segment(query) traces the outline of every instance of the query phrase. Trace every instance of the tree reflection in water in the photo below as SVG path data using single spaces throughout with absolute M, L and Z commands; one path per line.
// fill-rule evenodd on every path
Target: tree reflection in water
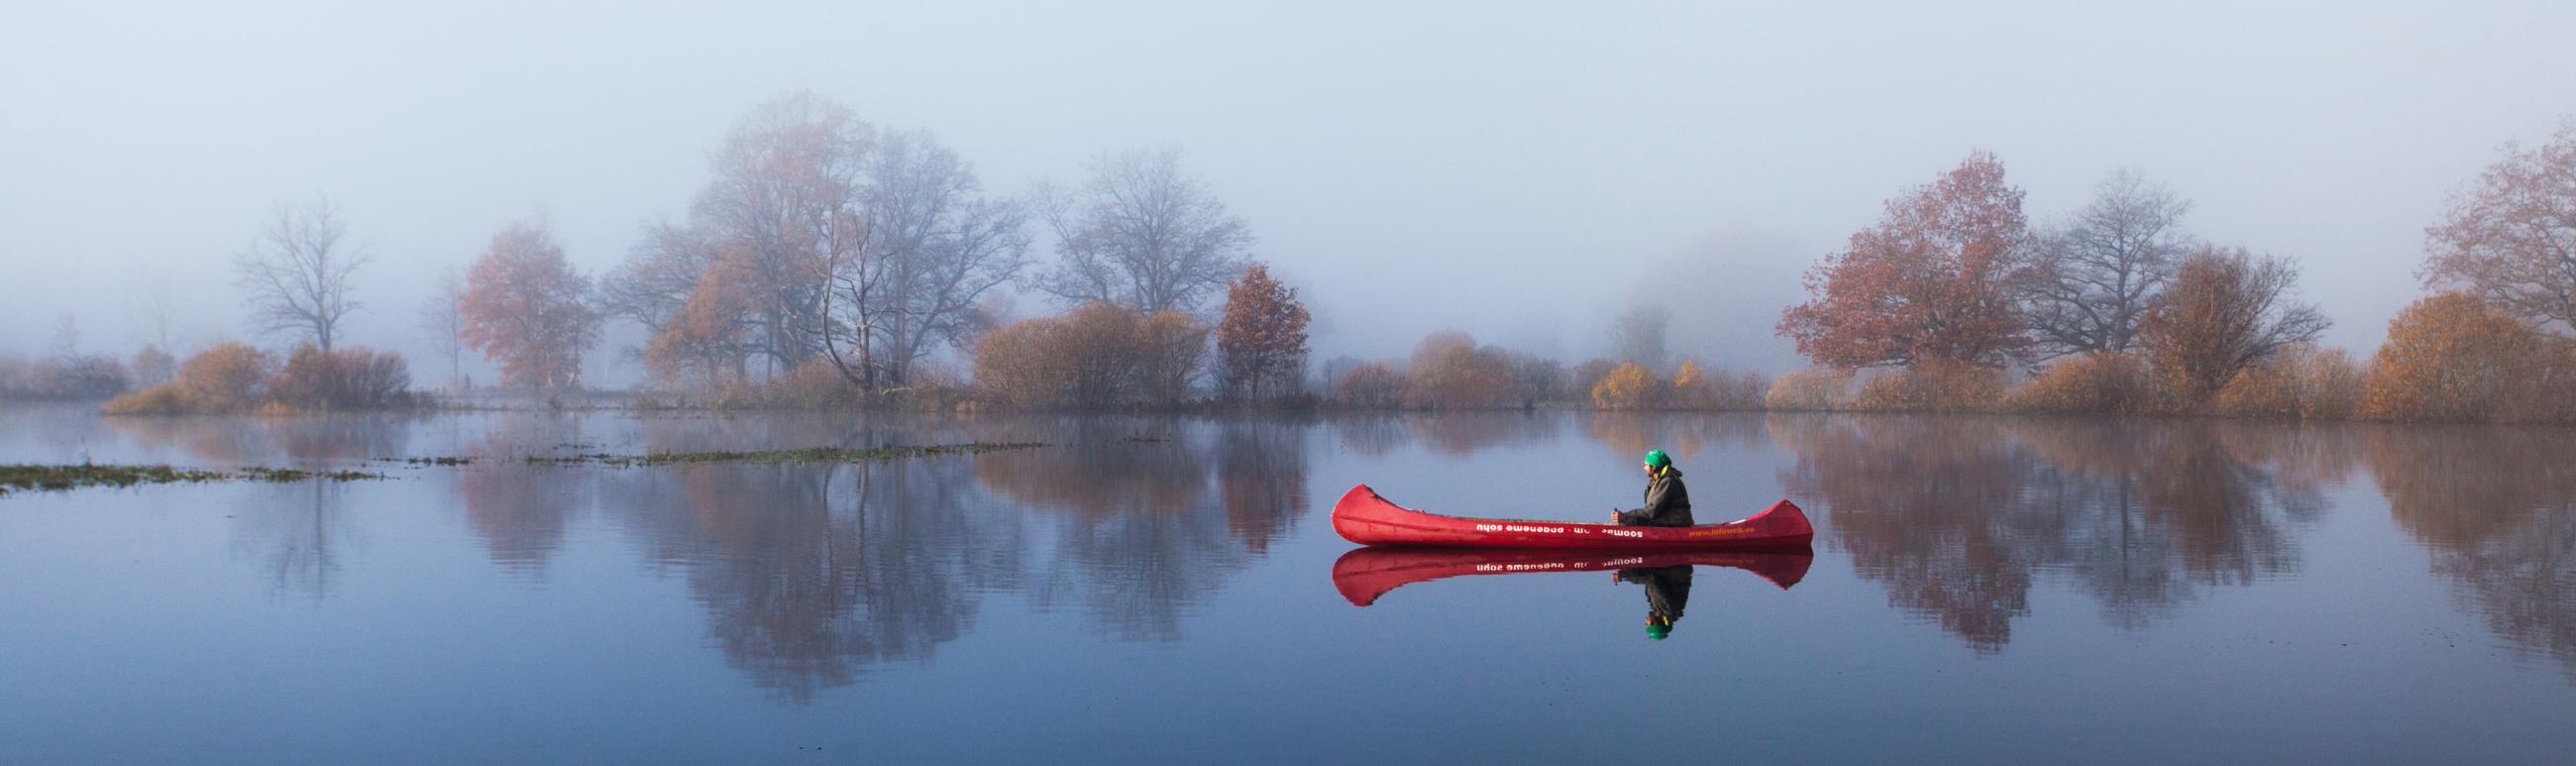
M 710 634 L 730 664 L 785 701 L 808 702 L 827 689 L 855 683 L 873 664 L 930 659 L 938 646 L 971 632 L 981 598 L 996 593 L 1028 593 L 1042 605 L 1075 604 L 1112 634 L 1129 639 L 1176 639 L 1183 616 L 1214 594 L 1226 573 L 1243 568 L 1305 512 L 1308 423 L 1237 419 L 1200 428 L 1107 421 L 1033 425 L 1029 433 L 984 434 L 987 439 L 1049 441 L 1057 446 L 973 456 L 858 464 L 691 464 L 631 469 L 531 467 L 500 460 L 454 472 L 470 521 L 497 563 L 538 570 L 564 538 L 566 521 L 593 496 L 606 520 L 640 539 L 654 568 L 682 576 L 708 615 Z M 923 441 L 902 432 L 844 428 L 836 442 L 848 445 Z M 716 434 L 724 442 L 817 443 L 766 431 L 778 425 L 736 423 L 755 432 Z M 501 438 L 515 443 L 552 438 L 515 432 Z M 655 442 L 647 431 L 648 450 L 687 449 Z M 694 441 L 707 431 L 673 431 Z
M 1588 418 L 1588 431 L 1592 438 L 1629 457 L 1641 456 L 1649 449 L 1663 449 L 1686 465 L 1695 460 L 1707 449 L 1749 449 L 1767 444 L 1763 417 L 1757 413 L 1722 413 L 1704 416 L 1674 416 L 1670 413 L 1652 412 L 1605 412 L 1593 412 Z
M 1414 415 L 1410 419 L 1415 433 L 1425 446 L 1436 452 L 1460 456 L 1469 456 L 1480 450 L 1507 443 L 1541 443 L 1555 441 L 1566 420 L 1554 414 L 1523 413 L 1516 415 L 1487 412 L 1469 413 L 1435 413 Z
M 1411 440 L 1412 434 L 1402 415 L 1384 412 L 1339 413 L 1329 420 L 1340 449 L 1371 459 L 1382 459 Z
M 318 606 L 331 598 L 350 532 L 344 512 L 346 486 L 338 482 L 310 481 L 261 486 L 236 510 L 232 526 L 232 549 L 236 555 L 254 561 L 275 592 L 302 594 Z
M 514 576 L 541 577 L 547 562 L 563 545 L 572 516 L 583 506 L 583 491 L 593 480 L 589 473 L 524 465 L 517 456 L 548 452 L 562 445 L 583 444 L 584 421 L 581 417 L 539 413 L 513 413 L 494 423 L 470 452 L 486 456 L 481 464 L 455 474 L 455 501 L 461 501 L 468 527 L 484 545 L 488 556 Z
M 2432 571 L 2453 581 L 2462 603 L 2481 616 L 2489 629 L 2517 651 L 2551 657 L 2572 680 L 2576 680 L 2576 434 L 2562 430 L 2504 427 L 2392 427 L 2371 428 L 2362 438 L 2373 479 L 2388 499 L 2394 521 L 2432 554 Z
M 853 683 L 867 665 L 900 660 L 927 660 L 938 645 L 958 638 L 971 629 L 979 593 L 1020 587 L 1025 544 L 1014 517 L 978 507 L 968 467 L 957 461 L 924 460 L 877 464 L 707 464 L 600 473 L 604 513 L 643 539 L 656 565 L 678 570 L 709 615 L 710 633 L 730 663 L 786 701 L 808 702 L 821 690 Z
M 2140 423 L 2114 421 L 1775 415 L 1766 420 L 1774 439 L 1797 456 L 1781 477 L 1789 492 L 1826 517 L 1826 542 L 1849 552 L 1860 576 L 1888 586 L 1892 605 L 1940 624 L 1981 653 L 1997 652 L 2010 641 L 2013 620 L 2028 614 L 2032 581 L 2038 573 L 2062 573 L 2097 602 L 2111 625 L 2141 631 L 2206 589 L 2297 571 L 2300 559 L 2289 528 L 2318 519 L 2326 505 L 2318 487 L 2349 462 L 2349 440 L 2330 430 L 2283 435 L 2282 426 L 2203 421 Z
M 398 415 L 360 414 L 267 417 L 119 417 L 102 419 L 116 431 L 155 452 L 174 451 L 193 461 L 229 464 L 284 462 L 307 467 L 406 455 L 415 418 Z
M 1177 640 L 1182 617 L 1216 592 L 1225 574 L 1241 569 L 1304 511 L 1305 441 L 1310 429 L 1295 422 L 1239 419 L 1215 422 L 1207 429 L 1179 429 L 1157 442 L 1128 441 L 1119 426 L 1076 423 L 1063 432 L 1056 447 L 982 455 L 974 461 L 976 475 L 988 490 L 1016 504 L 1060 514 L 1054 555 L 1035 593 L 1042 607 L 1072 602 L 1124 640 Z M 1212 479 L 1221 485 L 1212 496 L 1208 488 Z

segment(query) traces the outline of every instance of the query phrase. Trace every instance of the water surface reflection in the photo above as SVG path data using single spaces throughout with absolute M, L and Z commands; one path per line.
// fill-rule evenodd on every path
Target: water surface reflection
M 117 460 L 355 466 L 390 478 L 356 483 L 241 483 L 11 495 L 0 508 L 0 712 L 56 739 L 0 754 L 43 762 L 153 760 L 79 733 L 207 721 L 174 738 L 293 761 L 314 752 L 238 732 L 385 732 L 361 721 L 439 721 L 561 753 L 560 731 L 606 732 L 637 746 L 601 760 L 744 760 L 791 738 L 913 761 L 957 750 L 1000 762 L 1172 741 L 1143 760 L 1203 760 L 1214 743 L 1255 741 L 1278 761 L 1332 761 L 1390 754 L 1588 761 L 1662 754 L 1670 731 L 1623 714 L 1641 686 L 1726 720 L 1764 720 L 1778 735 L 1724 743 L 1772 760 L 2078 760 L 2103 748 L 2183 763 L 2313 753 L 2512 756 L 2576 746 L 2563 724 L 2576 696 L 2576 432 L 2553 430 L 1776 414 L 1410 413 L 1292 417 L 995 418 L 828 414 L 459 413 L 428 418 L 100 419 L 89 413 L 0 410 L 0 451 L 13 461 Z M 1355 482 L 1401 486 L 1407 502 L 1464 512 L 1594 508 L 1634 500 L 1636 454 L 1650 447 L 1676 454 L 1713 510 L 1795 497 L 1819 525 L 1812 555 L 1698 553 L 1696 558 L 1358 550 L 1331 534 L 1325 504 Z M 523 456 L 968 442 L 1046 442 L 1038 449 L 868 464 L 557 465 Z M 1844 733 L 1853 699 L 1910 724 L 1881 739 Z M 1438 734 L 1352 727 L 1350 719 L 1436 721 Z M 1605 733 L 1577 743 L 1525 725 L 1534 719 Z M 463 467 L 383 461 L 405 456 L 473 456 Z M 1640 616 L 1661 622 L 1672 643 L 1638 639 Z M 1014 720 L 1013 736 L 985 736 L 973 720 Z M 622 690 L 614 711 L 592 705 L 605 688 Z
M 2295 574 L 2301 565 L 2296 529 L 2314 522 L 2328 507 L 2318 489 L 2341 476 L 2317 467 L 2346 465 L 2351 443 L 2344 432 L 2308 430 L 2285 438 L 2277 426 L 2199 421 L 2144 424 L 2112 421 L 1773 416 L 1770 433 L 1797 458 L 1780 477 L 1790 496 L 1809 500 L 1827 519 L 1826 543 L 1849 554 L 1858 576 L 1885 586 L 1891 604 L 1937 623 L 1982 653 L 1999 652 L 2011 641 L 2013 622 L 2029 615 L 2034 576 L 2062 571 L 2096 602 L 2106 619 L 2128 631 L 2143 630 L 2209 588 L 2246 585 L 2264 577 Z
M 2395 523 L 2432 553 L 2432 572 L 2454 583 L 2461 603 L 2479 614 L 2487 627 L 2519 651 L 2548 656 L 2576 683 L 2576 434 L 2563 430 L 2512 428 L 2380 428 L 2371 428 L 2363 438 L 2372 477 L 2389 502 Z

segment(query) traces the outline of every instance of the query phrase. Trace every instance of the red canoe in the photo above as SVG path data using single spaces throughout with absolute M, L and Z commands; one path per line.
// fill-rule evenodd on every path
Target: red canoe
M 1369 545 L 1435 546 L 1450 547 L 1649 550 L 1730 548 L 1795 548 L 1809 545 L 1814 531 L 1801 509 L 1784 499 L 1748 518 L 1732 522 L 1688 527 L 1644 527 L 1594 523 L 1464 518 L 1440 515 L 1394 505 L 1363 484 L 1355 486 L 1336 503 L 1331 517 L 1335 530 L 1349 541 Z
M 1412 583 L 1459 576 L 1553 572 L 1592 572 L 1685 565 L 1730 567 L 1750 571 L 1785 590 L 1800 582 L 1813 560 L 1811 552 L 1696 551 L 1612 552 L 1440 549 L 1367 547 L 1352 550 L 1335 561 L 1331 576 L 1337 590 L 1354 605 L 1366 607 L 1391 589 Z

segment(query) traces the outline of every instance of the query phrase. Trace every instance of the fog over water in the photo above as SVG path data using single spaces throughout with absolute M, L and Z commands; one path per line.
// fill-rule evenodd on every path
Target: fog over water
M 2576 109 L 2576 3 L 2169 3 L 2078 8 L 2046 3 L 1629 4 L 1548 10 L 1485 3 L 1413 4 L 566 3 L 321 4 L 315 3 L 18 3 L 0 28 L 0 349 L 41 350 L 61 313 L 78 317 L 84 351 L 124 354 L 151 338 L 147 296 L 166 294 L 182 349 L 249 332 L 229 265 L 275 203 L 328 195 L 378 261 L 360 273 L 349 342 L 426 355 L 413 310 L 440 273 L 467 263 L 506 222 L 543 210 L 574 263 L 596 276 L 616 265 L 650 220 L 682 218 L 728 125 L 782 90 L 812 89 L 883 127 L 928 129 L 970 161 L 997 193 L 1076 178 L 1099 151 L 1173 145 L 1261 239 L 1255 250 L 1314 307 L 1316 357 L 1399 355 L 1429 330 L 1459 326 L 1488 341 L 1574 359 L 1599 352 L 1609 318 L 1637 299 L 1673 305 L 1676 350 L 1771 372 L 1799 363 L 1771 328 L 1807 266 L 1879 215 L 1883 200 L 1984 148 L 1998 154 L 2038 223 L 2075 208 L 2113 167 L 2133 167 L 2196 203 L 2187 225 L 2205 239 L 2295 257 L 2307 267 L 2303 291 L 2338 322 L 2325 341 L 2368 353 L 2390 315 L 2416 294 L 2424 228 L 2508 141 L 2538 142 Z M 634 381 L 633 365 L 598 352 L 601 384 Z M 1022 295 L 1021 315 L 1054 310 L 1043 296 Z M 632 329 L 612 333 L 604 351 L 634 344 Z

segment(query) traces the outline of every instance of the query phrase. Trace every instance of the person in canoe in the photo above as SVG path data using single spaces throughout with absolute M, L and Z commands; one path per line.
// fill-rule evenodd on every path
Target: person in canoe
M 1662 640 L 1668 637 L 1678 619 L 1683 615 L 1692 585 L 1693 567 L 1688 564 L 1662 567 L 1621 569 L 1614 572 L 1614 582 L 1635 582 L 1644 586 L 1649 608 L 1645 621 L 1646 634 L 1652 640 Z
M 1681 473 L 1661 449 L 1653 449 L 1644 454 L 1643 465 L 1649 482 L 1644 494 L 1644 507 L 1627 511 L 1612 511 L 1613 523 L 1631 526 L 1685 527 L 1694 525 L 1687 489 L 1683 483 Z

